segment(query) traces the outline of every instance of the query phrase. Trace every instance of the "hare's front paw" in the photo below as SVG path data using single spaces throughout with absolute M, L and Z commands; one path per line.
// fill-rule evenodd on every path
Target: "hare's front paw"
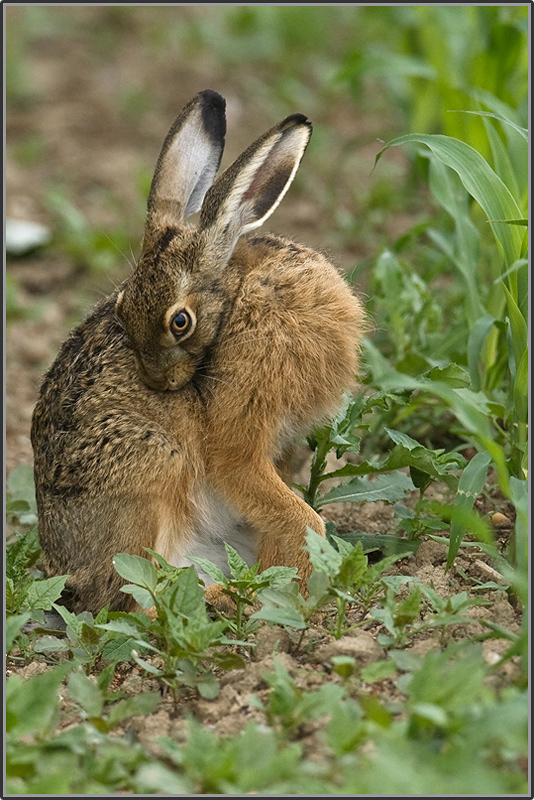
M 224 587 L 218 583 L 214 583 L 205 588 L 205 598 L 208 604 L 214 608 L 218 612 L 225 616 L 232 617 L 236 615 L 236 606 L 232 599 L 224 591 Z

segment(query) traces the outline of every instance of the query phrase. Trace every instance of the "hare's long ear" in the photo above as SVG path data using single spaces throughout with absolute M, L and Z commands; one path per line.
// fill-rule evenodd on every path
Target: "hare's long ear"
M 226 129 L 225 110 L 225 100 L 217 92 L 206 90 L 196 95 L 181 111 L 170 130 L 163 144 L 156 166 L 148 199 L 148 221 L 174 226 L 180 225 L 184 218 L 199 210 L 207 191 L 213 182 L 221 160 Z
M 262 225 L 279 204 L 294 177 L 311 135 L 312 129 L 311 123 L 302 114 L 295 114 L 288 117 L 257 140 L 221 175 L 207 193 L 201 211 L 199 227 L 218 248 L 220 252 L 226 250 L 229 257 L 239 236 Z

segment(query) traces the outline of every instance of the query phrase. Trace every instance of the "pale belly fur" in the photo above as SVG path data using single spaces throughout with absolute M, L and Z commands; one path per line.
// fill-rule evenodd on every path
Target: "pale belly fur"
M 170 552 L 164 556 L 168 562 L 178 567 L 194 565 L 199 575 L 206 585 L 213 584 L 214 580 L 190 559 L 195 557 L 207 559 L 221 569 L 225 575 L 230 576 L 224 542 L 228 543 L 251 566 L 258 561 L 258 535 L 227 503 L 223 497 L 210 486 L 205 486 L 200 492 L 195 502 L 196 514 L 194 529 L 190 531 L 185 544 L 182 536 L 178 540 L 182 546 L 178 548 L 170 548 Z

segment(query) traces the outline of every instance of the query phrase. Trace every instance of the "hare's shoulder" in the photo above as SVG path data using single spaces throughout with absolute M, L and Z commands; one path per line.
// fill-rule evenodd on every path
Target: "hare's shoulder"
M 281 236 L 266 235 L 245 238 L 243 250 L 236 248 L 236 257 L 242 260 L 244 274 L 234 311 L 233 320 L 240 324 L 250 323 L 253 327 L 270 328 L 274 323 L 277 327 L 286 320 L 288 334 L 294 331 L 295 327 L 307 329 L 316 320 L 317 315 L 335 317 L 340 313 L 343 318 L 347 305 L 351 310 L 351 316 L 359 304 L 345 280 L 335 266 L 319 251 Z
M 289 261 L 296 264 L 311 261 L 323 262 L 324 258 L 319 252 L 301 243 L 277 234 L 268 233 L 259 235 L 250 234 L 238 243 L 247 248 L 246 254 L 252 266 L 257 267 L 263 263 L 283 265 Z M 235 253 L 239 253 L 239 247 L 236 247 Z
M 96 306 L 84 320 L 70 332 L 44 377 L 34 415 L 34 425 L 68 426 L 69 420 L 73 427 L 83 411 L 83 416 L 90 412 L 93 399 L 98 404 L 97 398 L 105 394 L 104 383 L 110 393 L 125 383 L 125 376 L 135 377 L 135 369 L 132 352 L 125 335 L 113 313 L 114 297 L 111 296 Z
M 52 386 L 65 384 L 73 388 L 77 384 L 88 380 L 90 376 L 94 377 L 102 371 L 107 363 L 114 362 L 119 355 L 131 361 L 131 351 L 126 334 L 121 327 L 113 312 L 115 297 L 111 296 L 96 306 L 83 321 L 73 329 L 63 343 L 55 360 L 46 375 L 42 385 L 42 395 Z

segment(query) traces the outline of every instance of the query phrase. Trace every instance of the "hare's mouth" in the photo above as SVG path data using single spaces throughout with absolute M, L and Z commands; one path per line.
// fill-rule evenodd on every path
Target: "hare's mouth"
M 158 372 L 150 371 L 140 362 L 138 362 L 138 373 L 143 383 L 150 388 L 157 391 L 178 391 L 192 379 L 195 371 L 195 366 L 192 361 L 183 362 L 166 372 Z

